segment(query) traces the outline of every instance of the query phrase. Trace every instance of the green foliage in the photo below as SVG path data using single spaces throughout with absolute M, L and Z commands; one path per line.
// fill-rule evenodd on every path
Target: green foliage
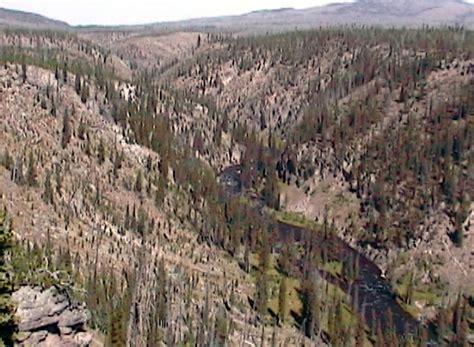
M 321 328 L 321 309 L 320 294 L 318 291 L 316 279 L 312 276 L 305 280 L 302 286 L 302 297 L 303 307 L 302 318 L 304 325 L 304 330 L 307 336 L 314 337 Z
M 13 283 L 16 288 L 26 285 L 33 286 L 38 286 L 44 288 L 48 288 L 52 286 L 56 286 L 65 290 L 74 295 L 73 290 L 74 286 L 73 279 L 71 258 L 68 249 L 55 253 L 51 250 L 51 245 L 43 247 L 26 242 L 24 243 L 16 243 L 14 246 L 15 251 L 12 257 L 12 265 L 14 269 Z
M 52 186 L 51 177 L 51 172 L 48 170 L 46 174 L 44 185 L 44 190 L 42 195 L 43 201 L 47 204 L 54 205 L 54 194 Z
M 1 158 L 1 165 L 5 167 L 5 169 L 10 170 L 13 168 L 14 162 L 14 161 L 10 154 L 8 150 L 8 148 L 5 148 L 4 152 Z
M 76 75 L 75 80 L 75 90 L 78 96 L 79 95 L 80 97 L 81 93 L 81 90 L 82 86 L 81 77 L 78 75 Z
M 106 156 L 106 152 L 104 143 L 102 139 L 101 138 L 98 146 L 97 149 L 97 157 L 99 164 L 100 165 L 101 165 L 105 162 Z
M 26 83 L 28 66 L 33 65 L 56 72 L 55 73 L 56 80 L 68 83 L 67 74 L 72 73 L 80 76 L 84 75 L 94 77 L 99 86 L 104 87 L 107 81 L 114 80 L 121 80 L 116 74 L 101 61 L 96 61 L 92 53 L 93 50 L 104 56 L 108 54 L 103 49 L 97 46 L 92 46 L 91 42 L 81 41 L 75 35 L 70 33 L 66 34 L 58 32 L 39 32 L 15 31 L 7 30 L 2 33 L 9 39 L 15 42 L 19 37 L 28 38 L 31 45 L 24 47 L 18 42 L 10 46 L 4 46 L 0 47 L 0 63 L 3 64 L 7 63 L 20 64 L 22 68 L 22 80 Z M 75 48 L 83 54 L 75 55 L 74 53 L 67 55 L 62 44 L 69 45 L 69 48 Z M 43 40 L 49 40 L 49 45 L 45 45 Z M 60 75 L 59 66 L 62 66 L 61 80 Z M 41 45 L 41 49 L 37 48 Z
M 283 324 L 285 323 L 288 312 L 288 291 L 287 278 L 285 275 L 281 280 L 279 290 L 279 301 L 278 299 L 279 305 L 279 311 L 278 315 L 279 321 Z
M 66 109 L 64 114 L 63 121 L 63 126 L 61 144 L 62 148 L 65 149 L 69 143 L 71 139 L 72 134 L 70 117 L 69 114 L 68 110 Z
M 270 165 L 266 179 L 263 194 L 266 204 L 271 208 L 275 210 L 279 210 L 280 206 L 280 196 L 277 176 L 276 171 L 272 168 L 275 166 Z
M 12 301 L 11 296 L 13 290 L 12 275 L 12 270 L 9 259 L 11 255 L 11 251 L 13 244 L 13 236 L 11 227 L 7 218 L 6 211 L 2 210 L 0 213 L 0 342 L 8 346 L 13 344 L 14 333 L 16 329 L 14 318 L 14 305 Z
M 134 189 L 137 193 L 141 193 L 143 188 L 143 176 L 142 171 L 143 170 L 139 169 L 136 175 L 135 186 L 134 184 Z
M 26 175 L 26 182 L 29 186 L 33 186 L 32 187 L 37 185 L 37 179 L 36 162 L 32 151 L 30 151 L 29 156 L 28 165 Z
M 229 326 L 228 318 L 226 317 L 226 313 L 222 309 L 218 311 L 218 312 L 215 319 L 215 324 L 216 340 L 217 346 L 227 346 L 226 342 L 228 339 L 230 327 Z

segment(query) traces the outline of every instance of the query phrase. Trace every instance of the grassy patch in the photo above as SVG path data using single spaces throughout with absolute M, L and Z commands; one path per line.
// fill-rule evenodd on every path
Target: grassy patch
M 284 223 L 298 227 L 311 229 L 316 230 L 320 229 L 320 225 L 315 222 L 308 219 L 300 213 L 285 211 L 278 211 L 267 209 L 267 212 L 271 214 L 274 218 L 280 222 Z
M 342 276 L 342 270 L 343 266 L 342 262 L 338 261 L 332 261 L 328 262 L 321 268 L 325 271 L 335 276 Z
M 301 287 L 300 281 L 295 278 L 288 278 L 287 281 L 288 308 L 287 317 L 287 322 L 290 322 L 291 316 L 290 312 L 294 312 L 299 315 L 301 314 L 303 308 L 302 303 L 300 299 L 299 294 Z M 272 289 L 274 289 L 269 301 L 268 306 L 269 310 L 270 310 L 276 314 L 278 314 L 279 310 L 279 301 L 278 303 L 279 295 L 278 288 L 283 277 L 281 275 L 278 281 L 272 283 Z M 292 324 L 296 324 L 296 322 L 292 322 Z
M 437 306 L 441 301 L 441 295 L 437 293 L 436 289 L 430 288 L 417 288 L 416 284 L 413 292 L 412 303 L 408 304 L 401 299 L 399 300 L 401 305 L 411 314 L 415 316 L 419 316 L 421 312 L 419 308 L 416 306 L 416 302 L 419 302 L 427 306 Z M 405 298 L 407 294 L 408 289 L 410 280 L 410 274 L 406 273 L 400 280 L 395 288 L 396 292 L 400 298 Z

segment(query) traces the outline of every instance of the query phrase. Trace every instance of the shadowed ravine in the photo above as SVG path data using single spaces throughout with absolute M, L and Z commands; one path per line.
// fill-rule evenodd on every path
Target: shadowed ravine
M 341 261 L 350 258 L 355 262 L 358 269 L 358 278 L 350 283 L 322 270 L 318 269 L 321 276 L 331 283 L 337 286 L 350 295 L 353 304 L 359 315 L 363 316 L 369 328 L 375 333 L 378 325 L 386 332 L 391 329 L 396 333 L 401 341 L 410 335 L 418 333 L 423 326 L 398 303 L 392 291 L 389 283 L 384 277 L 377 265 L 365 256 L 350 246 L 340 238 L 333 236 L 326 238 L 320 233 L 315 240 L 320 248 L 325 250 L 331 260 Z M 229 195 L 236 195 L 241 193 L 240 174 L 240 166 L 232 166 L 225 169 L 220 176 L 220 181 Z M 278 227 L 280 240 L 303 242 L 307 229 L 279 222 Z M 435 336 L 430 333 L 429 346 L 436 346 Z

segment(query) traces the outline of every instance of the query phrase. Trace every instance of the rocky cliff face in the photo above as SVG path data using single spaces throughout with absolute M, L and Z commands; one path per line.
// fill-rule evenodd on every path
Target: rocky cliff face
M 50 347 L 66 346 L 70 347 L 81 346 L 91 346 L 92 340 L 92 334 L 85 329 L 89 314 L 85 308 L 80 305 L 75 304 L 68 296 L 61 293 L 54 287 L 44 290 L 37 288 L 23 287 L 14 293 L 13 297 L 17 304 L 17 312 L 19 332 L 19 346 L 37 346 Z

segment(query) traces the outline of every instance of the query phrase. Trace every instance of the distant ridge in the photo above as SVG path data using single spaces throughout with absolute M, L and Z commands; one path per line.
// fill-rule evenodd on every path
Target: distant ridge
M 2 8 L 0 8 L 0 27 L 20 27 L 29 29 L 46 30 L 67 30 L 71 28 L 67 23 L 58 20 L 54 20 L 44 16 L 37 14 L 26 12 Z
M 411 27 L 418 27 L 424 25 L 437 26 L 460 25 L 474 30 L 474 5 L 460 0 L 359 0 L 354 2 L 344 3 L 335 3 L 324 6 L 301 9 L 284 9 L 277 11 L 254 12 L 237 16 L 206 18 L 170 23 L 156 23 L 155 27 L 165 26 L 182 28 L 187 26 L 194 27 L 211 27 L 217 29 L 229 29 L 237 31 L 278 31 L 294 29 L 307 29 L 328 26 L 350 24 L 398 27 L 402 26 Z
M 284 8 L 272 9 L 268 9 L 256 10 L 249 13 L 251 14 L 268 13 L 275 13 L 289 11 L 293 10 L 295 9 L 291 7 L 288 7 Z
M 180 30 L 191 29 L 215 31 L 221 30 L 244 33 L 304 29 L 347 24 L 370 25 L 397 27 L 403 26 L 414 27 L 425 25 L 435 26 L 460 25 L 470 29 L 474 29 L 474 5 L 460 0 L 359 0 L 354 2 L 344 3 L 335 3 L 324 6 L 303 9 L 285 8 L 260 10 L 240 15 L 191 19 L 181 21 L 156 23 L 131 26 L 70 26 L 66 23 L 35 14 L 0 8 L 0 27 L 24 27 L 32 29 L 89 30 Z

